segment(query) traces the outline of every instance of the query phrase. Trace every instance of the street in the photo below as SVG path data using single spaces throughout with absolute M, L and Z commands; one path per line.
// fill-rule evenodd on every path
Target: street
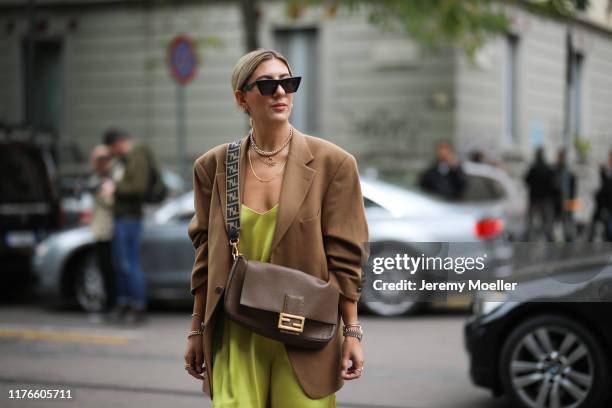
M 341 408 L 612 408 L 612 37 L 612 0 L 481 1 L 477 0 L 382 1 L 352 0 L 203 1 L 65 0 L 0 0 L 0 387 L 0 407 L 157 408 L 212 407 L 200 381 L 186 372 L 184 354 L 193 355 L 196 335 L 216 345 L 215 331 L 199 329 L 216 304 L 245 311 L 257 325 L 270 325 L 304 344 L 320 345 L 338 310 L 347 324 L 343 335 L 362 342 L 365 360 L 346 343 L 361 375 L 334 394 Z M 299 406 L 290 371 L 273 372 L 285 356 L 237 332 L 218 371 L 234 389 L 246 372 L 248 384 L 273 371 L 272 390 L 282 390 L 281 408 Z M 330 392 L 337 358 L 327 351 L 292 354 L 293 368 L 311 394 Z M 240 396 L 263 397 L 274 393 L 239 389 Z M 490 390 L 472 384 L 467 345 L 472 353 L 474 380 Z M 270 366 L 261 365 L 264 353 L 274 359 Z M 493 398 L 504 387 L 511 396 Z
M 46 405 L 42 400 L 9 399 L 11 389 L 49 389 L 70 390 L 72 400 L 48 400 L 48 404 L 56 406 L 95 407 L 207 407 L 211 404 L 200 390 L 198 382 L 183 371 L 183 355 L 189 316 L 188 309 L 153 310 L 147 325 L 134 328 L 114 326 L 101 322 L 99 318 L 70 310 L 55 310 L 42 305 L 11 304 L 0 307 L 0 384 L 3 407 L 36 407 Z M 471 384 L 467 374 L 468 367 L 461 334 L 465 312 L 448 309 L 431 311 L 415 318 L 384 319 L 367 316 L 361 318 L 365 330 L 364 344 L 367 370 L 362 380 L 347 383 L 337 395 L 338 406 L 360 408 L 431 407 L 508 408 L 507 402 L 493 399 L 487 391 L 476 388 Z

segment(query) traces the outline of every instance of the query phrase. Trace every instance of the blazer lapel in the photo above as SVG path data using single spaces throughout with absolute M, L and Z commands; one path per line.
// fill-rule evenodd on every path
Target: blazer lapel
M 307 144 L 305 136 L 298 131 L 294 129 L 294 134 L 291 141 L 289 154 L 281 187 L 277 219 L 272 246 L 272 250 L 277 246 L 294 219 L 303 202 L 310 187 L 316 171 L 306 165 L 313 159 L 313 157 Z

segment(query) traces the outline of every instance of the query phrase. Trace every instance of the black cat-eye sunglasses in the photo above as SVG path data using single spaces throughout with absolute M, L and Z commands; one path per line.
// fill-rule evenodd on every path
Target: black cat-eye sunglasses
M 261 94 L 266 96 L 273 95 L 276 91 L 279 85 L 284 89 L 286 93 L 293 93 L 297 91 L 299 87 L 301 80 L 300 75 L 295 77 L 288 77 L 280 79 L 263 79 L 255 81 L 249 84 L 243 85 L 243 90 L 249 92 L 256 84 Z

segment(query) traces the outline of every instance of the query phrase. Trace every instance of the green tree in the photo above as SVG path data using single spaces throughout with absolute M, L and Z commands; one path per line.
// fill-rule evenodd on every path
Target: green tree
M 519 4 L 533 11 L 555 18 L 572 15 L 578 10 L 583 10 L 588 6 L 589 0 L 286 0 L 287 14 L 297 19 L 305 7 L 322 6 L 327 9 L 327 15 L 333 16 L 338 7 L 345 6 L 352 10 L 366 8 L 371 23 L 387 28 L 398 28 L 422 46 L 429 48 L 435 48 L 444 45 L 460 46 L 470 57 L 491 37 L 506 32 L 510 29 L 511 21 L 502 8 L 503 3 Z
M 243 23 L 245 43 L 246 50 L 250 51 L 258 48 L 258 1 L 254 0 L 239 0 L 239 1 Z

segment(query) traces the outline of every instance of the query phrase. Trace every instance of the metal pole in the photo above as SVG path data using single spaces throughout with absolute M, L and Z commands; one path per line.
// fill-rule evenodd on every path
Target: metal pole
M 562 171 L 561 189 L 562 209 L 562 225 L 564 240 L 568 241 L 568 230 L 572 227 L 570 222 L 570 211 L 566 208 L 566 204 L 570 198 L 570 166 L 572 131 L 574 126 L 573 109 L 573 99 L 575 91 L 575 83 L 574 58 L 573 35 L 571 26 L 568 26 L 566 36 L 568 57 L 567 55 L 567 82 L 565 104 L 565 118 L 564 123 L 563 146 L 565 153 L 565 162 Z
M 176 110 L 177 132 L 178 155 L 177 172 L 184 178 L 188 177 L 187 170 L 187 150 L 186 145 L 185 106 L 186 104 L 185 99 L 185 86 L 177 83 L 176 88 Z
M 35 134 L 34 123 L 34 106 L 33 101 L 34 97 L 33 92 L 33 82 L 34 78 L 33 71 L 34 70 L 35 46 L 34 40 L 35 40 L 36 25 L 35 8 L 35 0 L 29 0 L 28 5 L 28 18 L 29 22 L 27 39 L 26 41 L 25 94 L 25 105 L 24 120 L 25 124 L 29 129 L 30 139 L 34 139 Z

